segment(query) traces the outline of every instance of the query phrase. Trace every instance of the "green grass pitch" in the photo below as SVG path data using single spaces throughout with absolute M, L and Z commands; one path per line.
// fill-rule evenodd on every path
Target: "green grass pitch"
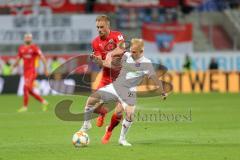
M 146 160 L 240 160 L 240 94 L 173 94 L 164 102 L 160 101 L 159 97 L 145 98 L 138 99 L 136 122 L 131 126 L 128 136 L 128 140 L 134 145 L 131 147 L 122 147 L 117 144 L 120 131 L 120 125 L 115 129 L 110 143 L 106 145 L 102 145 L 100 141 L 106 127 L 99 128 L 94 126 L 95 121 L 92 122 L 94 128 L 88 132 L 91 141 L 89 147 L 77 149 L 71 143 L 72 134 L 80 128 L 82 122 L 67 122 L 59 120 L 54 113 L 54 106 L 62 99 L 74 99 L 73 113 L 82 111 L 86 97 L 59 96 L 50 96 L 46 97 L 50 103 L 50 108 L 47 113 L 43 113 L 40 108 L 40 104 L 30 98 L 30 107 L 28 113 L 17 113 L 16 110 L 22 105 L 22 97 L 18 97 L 14 95 L 0 95 L 0 160 L 30 160 L 34 159 L 51 160 L 121 160 L 125 159 Z M 108 124 L 111 114 L 108 114 L 107 122 Z

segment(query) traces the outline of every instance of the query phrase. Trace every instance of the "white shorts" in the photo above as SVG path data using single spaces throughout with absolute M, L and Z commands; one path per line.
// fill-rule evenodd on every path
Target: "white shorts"
M 97 94 L 98 92 L 101 96 L 101 100 L 104 102 L 111 101 L 119 101 L 123 107 L 124 109 L 124 111 L 127 106 L 135 106 L 136 98 L 136 92 L 130 91 L 129 88 L 123 87 L 118 87 L 110 83 L 110 84 L 103 87 L 97 90 Z

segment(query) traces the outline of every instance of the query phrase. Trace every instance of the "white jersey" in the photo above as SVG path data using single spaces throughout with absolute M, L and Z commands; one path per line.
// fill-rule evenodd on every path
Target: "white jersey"
M 116 85 L 125 87 L 130 88 L 136 87 L 138 85 L 142 82 L 144 76 L 147 75 L 148 75 L 149 78 L 151 75 L 155 75 L 155 72 L 151 62 L 152 61 L 143 56 L 137 60 L 134 60 L 129 52 L 127 52 L 123 55 L 122 60 L 122 67 L 120 72 L 117 78 L 113 84 Z
M 129 52 L 126 52 L 123 56 L 121 62 L 122 60 L 122 67 L 120 72 L 116 80 L 112 83 L 101 88 L 97 91 L 101 96 L 101 100 L 104 102 L 111 101 L 111 100 L 120 102 L 124 108 L 128 106 L 128 105 L 133 106 L 135 106 L 136 100 L 136 86 L 140 84 L 146 74 L 150 77 L 150 76 L 155 74 L 151 61 L 145 57 L 144 56 L 137 60 L 134 60 Z

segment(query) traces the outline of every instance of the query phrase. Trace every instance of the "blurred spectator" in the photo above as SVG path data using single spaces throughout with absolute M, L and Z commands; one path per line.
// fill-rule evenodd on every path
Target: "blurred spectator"
M 2 71 L 2 75 L 7 76 L 11 75 L 11 65 L 9 61 L 7 61 L 3 66 Z
M 209 70 L 218 70 L 219 67 L 217 62 L 215 58 L 211 58 L 211 60 L 209 66 Z
M 130 7 L 132 8 L 123 7 L 119 7 L 117 11 L 117 26 L 122 29 L 134 29 L 138 27 L 141 27 L 142 23 L 166 23 L 170 23 L 177 22 L 178 19 L 177 10 L 176 8 L 172 8 L 152 7 L 142 7 L 136 8 Z
M 190 71 L 192 67 L 192 61 L 189 55 L 188 54 L 185 56 L 185 60 L 183 66 L 183 70 L 186 71 Z
M 230 7 L 230 8 L 235 9 L 239 8 L 240 2 L 239 0 L 225 0 L 225 3 L 228 3 Z
M 87 0 L 86 3 L 85 8 L 85 12 L 88 13 L 93 13 L 94 11 L 94 5 L 96 1 L 97 0 Z
M 134 8 L 130 8 L 129 11 L 129 18 L 128 16 L 130 23 L 129 21 L 130 25 L 130 28 L 135 28 L 139 26 L 137 26 L 138 24 L 138 18 L 136 12 Z
M 152 16 L 152 12 L 151 8 L 146 8 L 145 11 L 144 15 L 145 15 L 144 17 L 144 21 L 147 22 L 151 22 L 152 21 L 151 14 Z
M 183 16 L 188 14 L 191 13 L 191 12 L 194 8 L 191 6 L 189 6 L 185 4 L 185 0 L 180 0 L 179 3 L 181 11 L 183 14 Z
M 153 8 L 151 14 L 151 21 L 154 22 L 158 22 L 159 20 L 158 8 Z
M 172 8 L 167 10 L 166 19 L 167 17 L 167 22 L 176 22 L 178 17 L 177 16 L 177 12 L 176 8 Z
M 52 72 L 60 66 L 61 64 L 58 59 L 57 56 L 54 56 L 52 59 L 52 61 L 50 67 Z

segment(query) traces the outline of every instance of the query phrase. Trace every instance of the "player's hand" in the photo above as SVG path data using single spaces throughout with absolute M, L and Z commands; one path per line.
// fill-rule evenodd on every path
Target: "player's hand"
M 103 64 L 102 59 L 99 57 L 93 54 L 91 54 L 90 57 L 91 61 L 92 60 L 100 66 L 104 65 Z
M 164 100 L 166 100 L 167 96 L 168 96 L 167 93 L 162 93 L 161 95 L 161 99 Z
M 114 56 L 116 57 L 112 57 L 112 61 L 111 64 L 114 68 L 118 69 L 122 67 L 121 62 L 121 57 L 119 56 Z
M 91 60 L 98 61 L 100 58 L 93 54 L 91 54 L 90 57 Z
M 90 59 L 93 60 L 94 60 L 94 51 L 93 54 L 90 55 Z

